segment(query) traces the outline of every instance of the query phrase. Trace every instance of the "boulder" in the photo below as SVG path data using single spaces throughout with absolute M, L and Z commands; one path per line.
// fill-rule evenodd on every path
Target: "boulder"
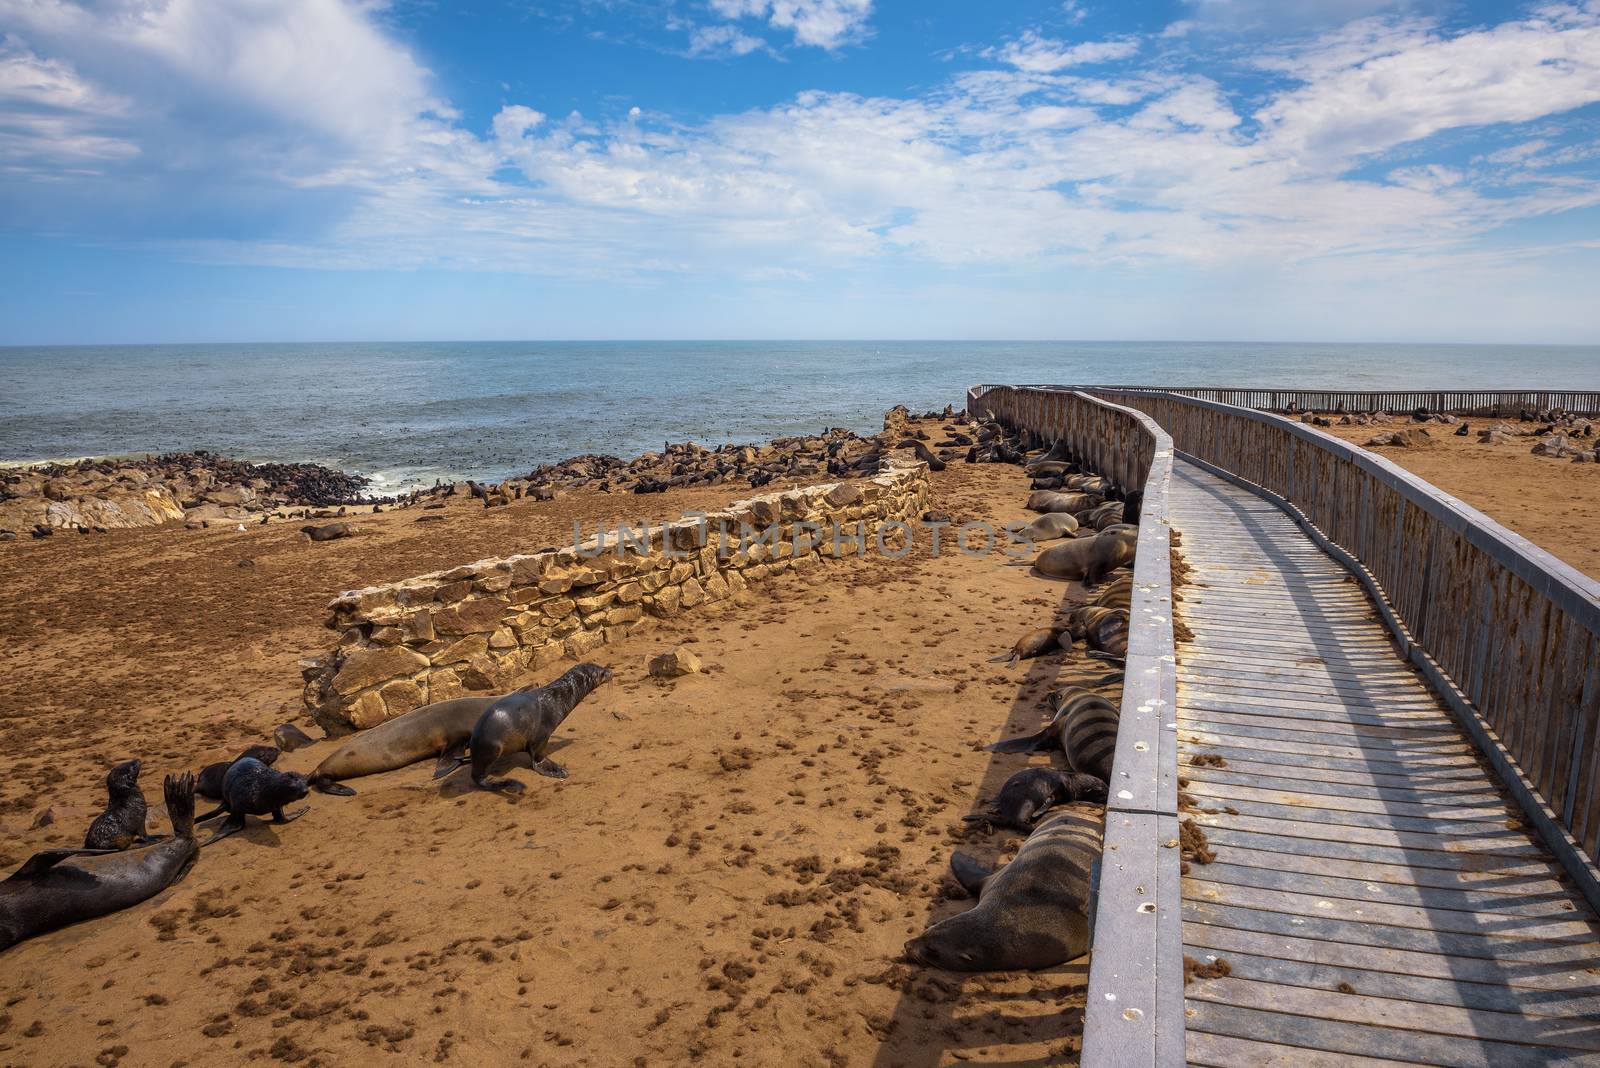
M 681 645 L 651 658 L 648 664 L 649 675 L 658 678 L 675 678 L 701 671 L 701 662 L 693 653 Z
M 1368 447 L 1383 447 L 1416 448 L 1428 447 L 1433 444 L 1433 440 L 1426 430 L 1420 427 L 1410 427 L 1405 429 L 1378 434 L 1363 443 Z

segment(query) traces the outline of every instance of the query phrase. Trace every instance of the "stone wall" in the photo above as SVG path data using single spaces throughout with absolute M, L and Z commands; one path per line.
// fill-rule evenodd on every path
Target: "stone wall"
M 526 670 L 581 657 L 647 623 L 730 597 L 772 575 L 820 566 L 824 560 L 905 546 L 906 530 L 895 523 L 915 524 L 929 505 L 927 465 L 890 460 L 876 477 L 774 493 L 734 503 L 722 511 L 621 534 L 614 531 L 579 546 L 480 561 L 386 585 L 345 592 L 331 602 L 327 626 L 341 634 L 334 650 L 303 662 L 304 699 L 313 719 L 333 735 L 370 727 L 424 704 L 508 685 Z

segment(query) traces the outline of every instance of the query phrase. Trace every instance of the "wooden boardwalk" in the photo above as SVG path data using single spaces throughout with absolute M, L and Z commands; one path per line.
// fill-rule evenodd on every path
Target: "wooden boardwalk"
M 1185 954 L 1201 965 L 1226 960 L 1228 975 L 1194 979 L 1186 988 L 1187 1058 L 1202 1065 L 1364 1066 L 1391 1063 L 1475 1066 L 1600 1064 L 1600 922 L 1522 821 L 1447 710 L 1399 656 L 1360 586 L 1275 506 L 1181 461 L 1174 472 L 1171 511 L 1190 573 L 1178 612 L 1195 636 L 1178 647 L 1178 726 L 1184 817 L 1201 825 L 1216 859 L 1191 865 L 1181 887 Z

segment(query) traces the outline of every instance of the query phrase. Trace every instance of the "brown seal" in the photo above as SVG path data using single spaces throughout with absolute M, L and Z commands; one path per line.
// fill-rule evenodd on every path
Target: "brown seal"
M 310 785 L 320 792 L 344 796 L 353 795 L 355 791 L 339 781 L 396 770 L 429 758 L 436 758 L 440 767 L 450 771 L 460 763 L 474 726 L 485 711 L 505 695 L 488 695 L 453 699 L 423 706 L 363 731 L 344 742 L 309 774 Z
M 1087 585 L 1093 586 L 1116 568 L 1133 565 L 1137 540 L 1119 534 L 1103 532 L 1092 537 L 1075 539 L 1055 545 L 1043 551 L 1034 559 L 1032 566 L 1038 573 L 1047 577 L 1081 581 Z
M 1078 520 L 1069 512 L 1049 512 L 1039 516 L 1031 522 L 1008 524 L 1007 531 L 1014 538 L 1020 541 L 1036 542 L 1055 540 L 1076 535 L 1079 527 Z
M 1030 494 L 1026 506 L 1029 510 L 1042 513 L 1053 512 L 1075 513 L 1096 506 L 1104 499 L 1097 495 L 1077 492 L 1065 493 L 1048 490 L 1038 490 Z
M 978 904 L 970 910 L 937 923 L 905 945 L 906 957 L 918 963 L 953 971 L 972 972 L 1048 968 L 1079 957 L 1088 951 L 1095 884 L 1103 831 L 1103 817 L 1085 807 L 1072 807 L 1047 816 L 1036 826 L 1010 863 L 995 871 L 962 853 L 952 854 L 951 872 L 964 889 L 978 898 Z
M 200 850 L 194 836 L 194 797 L 192 776 L 166 777 L 164 789 L 166 806 L 173 826 L 173 836 L 146 847 L 121 851 L 50 849 L 35 854 L 4 882 L 0 882 L 0 952 L 28 938 L 74 923 L 114 913 L 149 899 L 184 877 Z
M 1071 636 L 1059 629 L 1045 628 L 1029 632 L 1017 641 L 1010 652 L 990 659 L 991 663 L 1005 662 L 1009 666 L 1014 666 L 1018 661 L 1058 652 L 1071 652 Z M 1067 639 L 1063 645 L 1062 638 Z

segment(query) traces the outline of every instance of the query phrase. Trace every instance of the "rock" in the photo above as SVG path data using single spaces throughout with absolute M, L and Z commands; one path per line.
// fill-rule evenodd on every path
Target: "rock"
M 1430 447 L 1434 442 L 1426 430 L 1420 427 L 1411 427 L 1375 435 L 1363 444 L 1368 447 L 1389 447 L 1412 448 Z
M 1531 452 L 1535 455 L 1557 458 L 1569 458 L 1580 454 L 1583 450 L 1574 444 L 1565 433 L 1558 432 L 1550 434 L 1532 447 Z
M 427 659 L 409 649 L 391 646 L 362 648 L 347 654 L 331 684 L 333 691 L 342 696 L 353 694 L 370 686 L 393 679 L 411 677 L 427 669 L 430 664 Z
M 649 660 L 648 669 L 650 676 L 658 678 L 675 678 L 701 671 L 701 662 L 695 654 L 680 645 Z

